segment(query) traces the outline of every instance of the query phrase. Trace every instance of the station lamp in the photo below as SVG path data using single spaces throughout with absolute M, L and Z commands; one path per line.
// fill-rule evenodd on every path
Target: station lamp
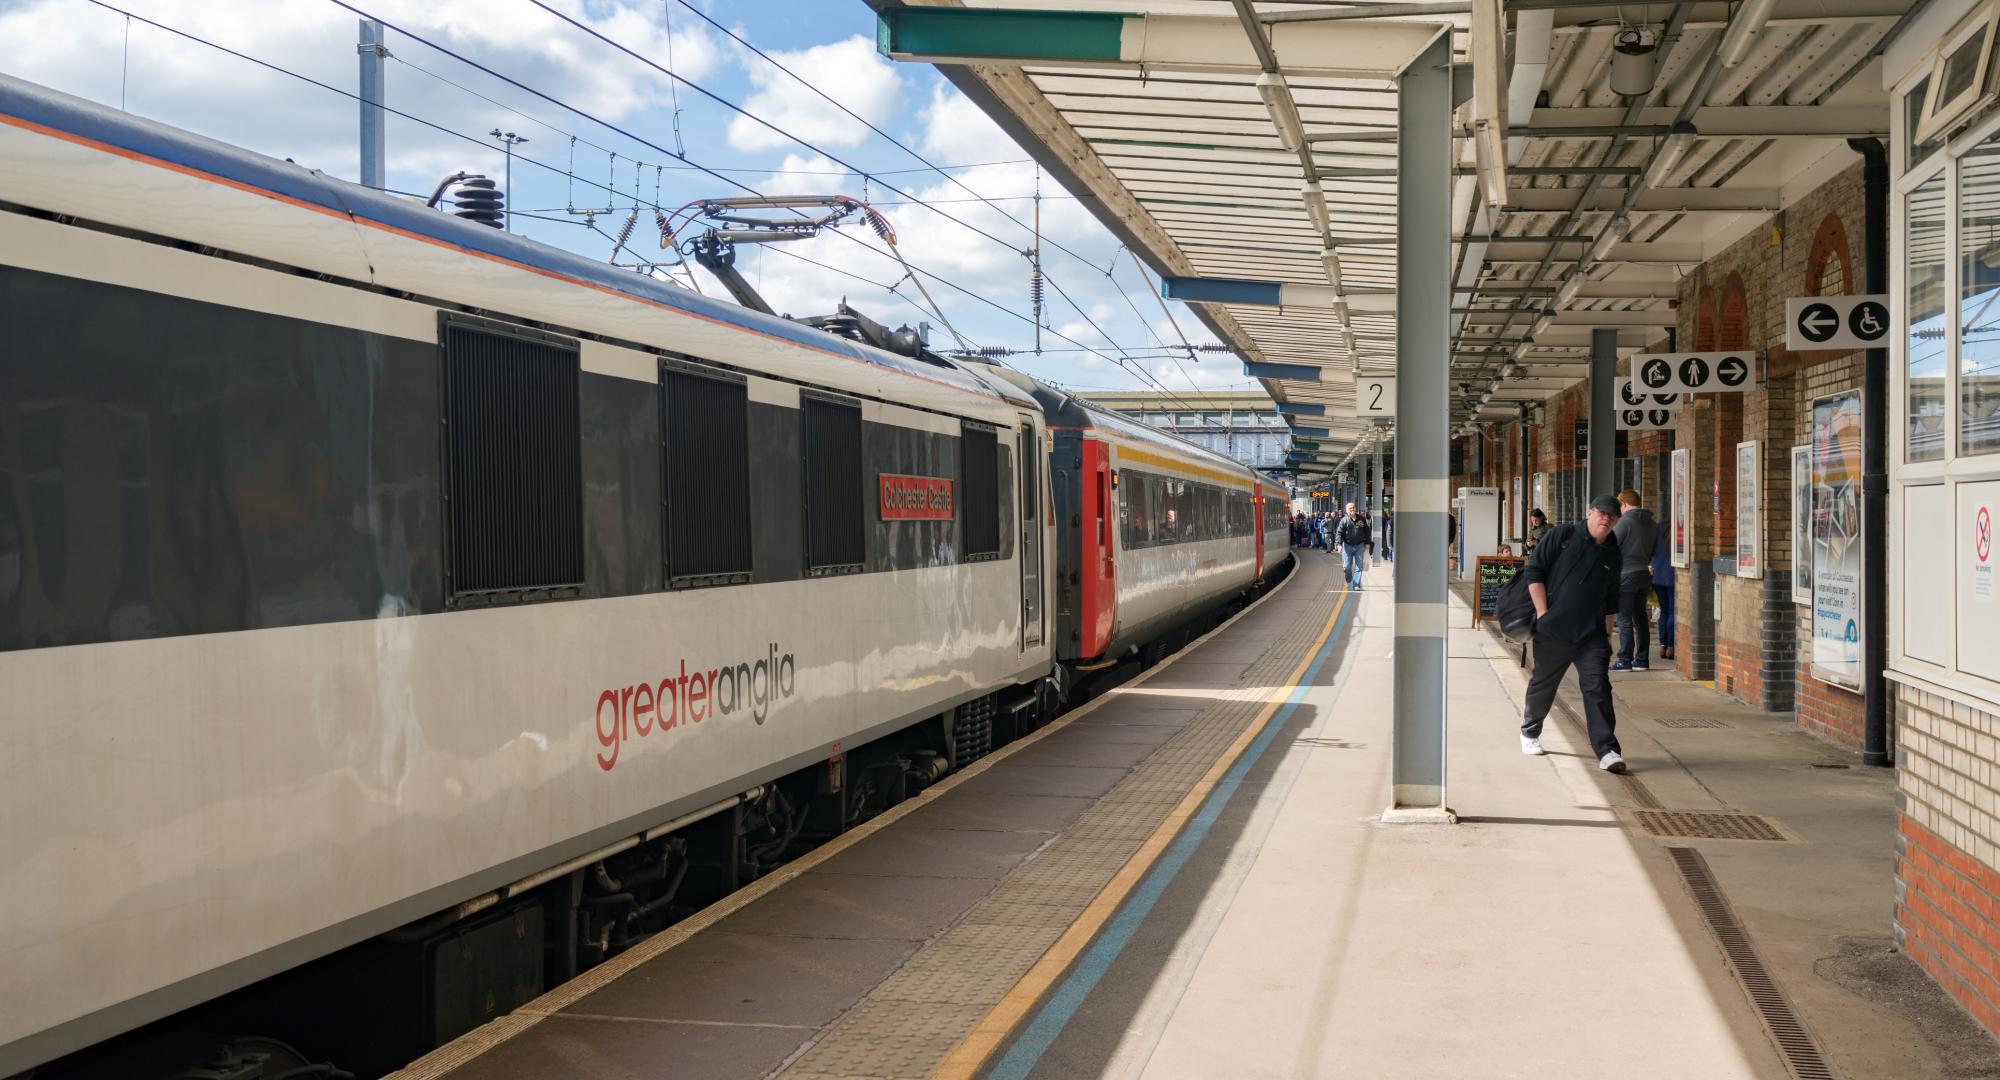
M 1642 177 L 1642 184 L 1649 188 L 1660 188 L 1685 155 L 1697 133 L 1693 123 L 1681 121 L 1673 125 L 1671 132 L 1658 149 Z M 1736 24 L 1732 22 L 1732 30 Z
M 1296 151 L 1305 141 L 1295 102 L 1282 75 L 1274 72 L 1266 72 L 1259 75 L 1256 81 L 1256 89 L 1263 101 L 1278 132 L 1283 150 Z

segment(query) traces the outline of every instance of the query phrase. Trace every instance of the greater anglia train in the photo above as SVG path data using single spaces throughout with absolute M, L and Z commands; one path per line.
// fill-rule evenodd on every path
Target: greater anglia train
M 0 76 L 0 745 L 0 1076 L 38 1065 L 171 1016 L 202 1030 L 287 1037 L 317 1059 L 334 1029 L 373 1032 L 350 1069 L 379 1071 L 491 1018 L 1050 718 L 1107 666 L 1148 662 L 1240 606 L 1288 560 L 1283 496 L 1237 462 L 998 367 L 883 344 L 859 316 L 806 323 L 749 310 L 376 191 Z M 96 1050 L 99 1062 L 163 1052 L 129 1036 Z M 255 1039 L 206 1054 L 289 1054 Z

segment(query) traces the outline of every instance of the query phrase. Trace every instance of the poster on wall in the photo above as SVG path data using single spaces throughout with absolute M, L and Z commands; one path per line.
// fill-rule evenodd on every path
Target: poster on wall
M 1546 515 L 1548 513 L 1546 487 L 1547 489 L 1547 473 L 1534 473 L 1532 488 L 1532 499 L 1530 509 L 1542 509 Z
M 1812 629 L 1811 671 L 1815 679 L 1853 689 L 1861 686 L 1862 567 L 1863 563 L 1861 508 L 1862 432 L 1860 393 L 1849 392 L 1818 399 L 1813 405 L 1811 501 Z
M 1808 444 L 1791 447 L 1791 494 L 1792 576 L 1791 597 L 1796 605 L 1810 606 L 1812 591 L 1812 539 L 1810 531 L 1812 490 L 1811 448 Z
M 1690 496 L 1690 449 L 1674 449 L 1671 458 L 1671 483 L 1670 564 L 1677 568 L 1688 568 L 1691 545 L 1690 526 L 1691 513 Z
M 1763 571 L 1761 556 L 1761 505 L 1759 497 L 1759 462 L 1758 443 L 1753 440 L 1736 444 L 1736 495 L 1735 499 L 1736 575 L 1741 578 L 1761 578 Z
M 1526 511 L 1523 505 L 1523 477 L 1518 474 L 1512 478 L 1511 491 L 1511 507 L 1510 514 L 1512 529 L 1510 536 L 1520 538 L 1526 536 Z

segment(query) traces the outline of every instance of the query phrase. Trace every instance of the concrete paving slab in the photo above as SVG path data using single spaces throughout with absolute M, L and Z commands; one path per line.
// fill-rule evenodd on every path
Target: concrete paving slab
M 1016 794 L 984 789 L 968 794 L 962 786 L 951 799 L 939 800 L 916 810 L 905 818 L 905 822 L 916 827 L 937 829 L 1047 832 L 1058 831 L 1077 819 L 1095 801 L 1088 797 Z
M 1021 831 L 959 830 L 912 827 L 906 820 L 900 827 L 871 835 L 813 870 L 814 874 L 857 874 L 898 877 L 945 877 L 997 879 L 1011 872 L 1046 842 L 1051 833 Z
M 700 934 L 653 962 L 619 978 L 562 1012 L 570 1015 L 719 1024 L 788 1025 L 816 1029 L 832 1021 L 911 956 L 919 946 L 911 941 L 762 936 L 717 930 Z
M 453 1075 L 464 1080 L 545 1080 L 562 1077 L 596 1080 L 664 1080 L 674 1078 L 759 1076 L 776 1069 L 815 1033 L 812 1028 L 589 1018 L 561 1014 L 551 1017 L 461 1066 Z
M 1459 827 L 1383 826 L 1374 819 L 1387 803 L 1388 667 L 1376 661 L 1392 647 L 1390 596 L 1374 592 L 1335 685 L 1308 692 L 1317 718 L 1284 752 L 1271 778 L 1293 769 L 1291 781 L 1247 790 L 1272 822 L 1252 853 L 1238 852 L 1242 879 L 1207 884 L 1232 896 L 1206 941 L 1178 943 L 1199 953 L 1178 989 L 1155 984 L 1146 993 L 1171 1000 L 1160 1030 L 1124 1032 L 1104 1075 L 1150 1077 L 1778 1077 L 1783 1071 L 1727 982 L 1716 980 L 1713 950 L 1661 892 L 1646 855 L 1620 828 L 1582 756 L 1524 758 L 1516 745 L 1518 701 L 1495 674 L 1481 633 L 1452 634 L 1451 651 L 1471 657 L 1450 667 L 1450 803 L 1475 820 Z M 1565 733 L 1550 734 L 1554 748 L 1576 754 Z
M 957 793 L 1062 796 L 1094 799 L 1101 796 L 1125 776 L 1129 770 L 1118 768 L 1045 765 L 1019 765 L 1003 762 L 977 776 L 972 777 L 957 789 Z
M 994 880 L 985 878 L 886 876 L 820 873 L 816 869 L 788 882 L 784 888 L 755 901 L 725 921 L 733 932 L 759 935 L 924 941 L 994 888 Z

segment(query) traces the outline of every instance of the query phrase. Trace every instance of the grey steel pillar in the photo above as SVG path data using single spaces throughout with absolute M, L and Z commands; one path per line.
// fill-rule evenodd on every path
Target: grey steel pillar
M 382 22 L 365 19 L 359 22 L 360 39 L 357 47 L 360 69 L 359 105 L 360 133 L 360 184 L 379 189 L 385 188 L 385 118 L 383 110 L 385 87 L 385 58 L 387 53 Z
M 1398 487 L 1393 670 L 1392 802 L 1382 821 L 1447 823 L 1456 820 L 1445 805 L 1446 663 L 1447 604 L 1445 516 L 1448 504 L 1450 243 L 1452 93 L 1450 35 L 1436 39 L 1398 79 L 1396 324 L 1397 387 L 1394 465 Z
M 1620 489 L 1616 479 L 1614 378 L 1617 359 L 1617 331 L 1614 327 L 1593 329 L 1590 360 L 1588 485 L 1577 518 L 1582 521 L 1590 500 L 1602 495 L 1614 494 Z
M 1370 502 L 1365 508 L 1375 535 L 1377 551 L 1386 555 L 1387 548 L 1383 533 L 1383 520 L 1382 516 L 1384 503 L 1383 466 L 1380 439 L 1371 448 L 1369 471 L 1371 487 Z

